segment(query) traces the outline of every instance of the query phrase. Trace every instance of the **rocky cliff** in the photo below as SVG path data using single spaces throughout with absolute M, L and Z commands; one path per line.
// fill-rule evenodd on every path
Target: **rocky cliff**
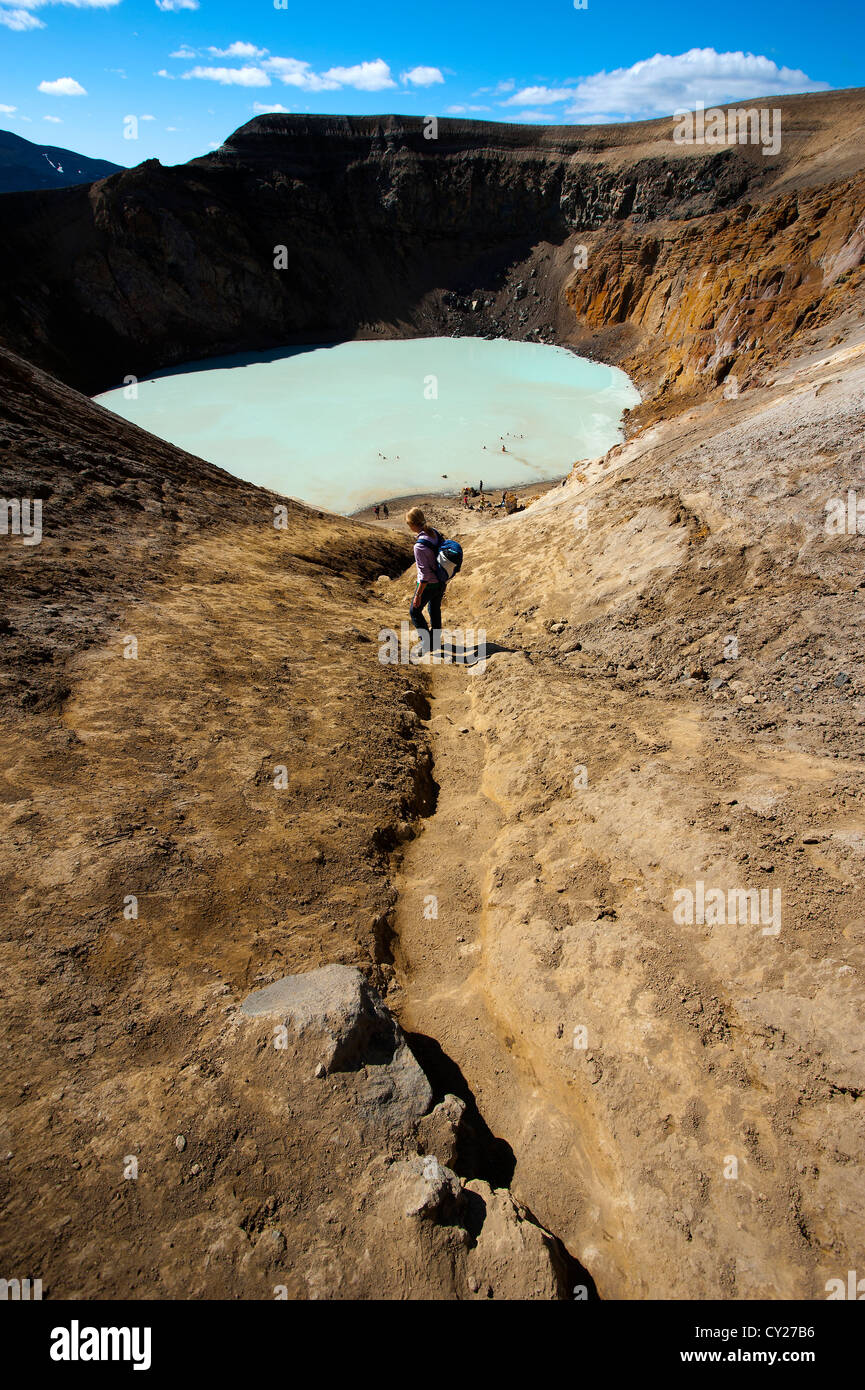
M 673 118 L 624 126 L 540 129 L 442 120 L 429 140 L 421 119 L 263 115 L 239 130 L 215 154 L 169 170 L 152 161 L 88 187 L 4 199 L 0 304 L 5 344 L 89 392 L 176 362 L 233 350 L 355 335 L 455 333 L 519 336 L 581 345 L 600 357 L 625 363 L 649 395 L 708 391 L 732 372 L 744 384 L 787 350 L 792 335 L 853 303 L 862 283 L 863 154 L 854 136 L 865 115 L 865 97 L 858 92 L 780 99 L 781 150 L 768 158 L 758 144 L 714 146 L 676 143 Z M 578 246 L 586 247 L 585 268 L 574 257 Z

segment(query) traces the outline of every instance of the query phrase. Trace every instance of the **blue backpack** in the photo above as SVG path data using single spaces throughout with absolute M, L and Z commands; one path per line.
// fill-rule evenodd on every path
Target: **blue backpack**
M 463 559 L 463 551 L 461 546 L 457 541 L 449 539 L 443 539 L 437 544 L 430 538 L 425 538 L 419 542 L 434 549 L 441 583 L 445 584 L 460 570 Z

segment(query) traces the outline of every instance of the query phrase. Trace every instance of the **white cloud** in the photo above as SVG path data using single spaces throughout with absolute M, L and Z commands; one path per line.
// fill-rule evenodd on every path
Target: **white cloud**
M 517 113 L 517 120 L 524 122 L 553 123 L 549 112 L 528 110 L 524 110 Z
M 193 11 L 199 9 L 199 0 L 155 0 L 157 8 L 164 12 L 169 12 L 186 10 Z
M 829 90 L 829 83 L 812 80 L 803 71 L 779 67 L 768 57 L 740 52 L 719 53 L 710 47 L 673 56 L 657 54 L 630 67 L 595 74 L 578 83 L 569 93 L 573 100 L 566 112 L 568 117 L 592 123 L 625 118 L 637 119 L 670 114 L 677 109 L 693 108 L 699 100 L 708 106 L 767 96 Z
M 16 111 L 17 107 L 13 105 L 0 104 L 0 113 L 5 114 L 10 114 Z
M 446 114 L 455 116 L 462 115 L 472 112 L 489 112 L 491 108 L 485 105 L 453 105 L 446 108 Z
M 45 28 L 45 24 L 28 10 L 19 8 L 13 9 L 0 8 L 0 25 L 6 27 L 11 30 L 21 32 L 29 30 Z
M 279 103 L 267 104 L 256 102 L 253 105 L 253 110 L 256 114 L 273 113 L 277 113 L 290 114 L 289 109 Z
M 168 55 L 172 59 L 184 59 L 188 60 L 197 57 L 197 51 L 186 45 L 182 46 Z
M 426 66 L 418 66 L 401 74 L 401 82 L 424 87 L 444 82 L 444 78 L 439 68 Z
M 290 58 L 272 57 L 263 60 L 261 66 L 274 73 L 284 84 L 310 91 L 337 90 L 341 84 L 333 79 L 328 80 L 313 72 L 311 66 L 308 62 Z
M 239 68 L 197 66 L 182 75 L 184 79 L 199 79 L 217 82 L 223 85 L 233 85 L 247 87 L 265 87 L 270 85 L 270 78 L 260 67 L 246 66 Z
M 522 89 L 510 96 L 500 104 L 504 106 L 513 105 L 542 105 L 556 103 L 567 100 L 573 96 L 573 89 L 564 87 L 560 88 L 551 88 L 543 86 L 535 86 Z
M 72 77 L 64 77 L 51 81 L 44 81 L 39 84 L 38 90 L 45 94 L 55 96 L 78 96 L 87 94 L 83 86 Z
M 170 73 L 164 69 L 162 69 L 157 71 L 155 75 L 161 78 L 169 80 L 174 80 L 174 75 Z
M 151 114 L 143 114 L 138 118 L 142 121 L 153 121 L 157 118 Z
M 229 58 L 246 58 L 250 59 L 264 57 L 269 50 L 256 47 L 252 43 L 236 41 L 224 49 L 209 47 L 208 52 L 213 56 Z M 183 56 L 195 56 L 190 53 Z
M 262 58 L 260 66 L 270 72 L 285 84 L 310 92 L 333 91 L 347 86 L 366 91 L 376 91 L 396 87 L 388 64 L 382 58 L 346 67 L 333 67 L 322 73 L 316 73 L 308 61 L 276 56 Z
M 333 67 L 323 74 L 324 80 L 332 80 L 341 85 L 353 87 L 358 90 L 377 91 L 397 86 L 391 75 L 389 66 L 382 58 L 346 67 Z
M 61 118 L 55 116 L 49 115 L 45 115 L 43 118 L 44 121 L 52 123 L 63 123 Z

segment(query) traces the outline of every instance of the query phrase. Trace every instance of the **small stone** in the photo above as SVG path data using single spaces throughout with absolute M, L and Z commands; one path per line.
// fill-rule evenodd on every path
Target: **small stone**
M 186 1148 L 187 1141 L 184 1135 L 180 1134 L 175 1137 L 175 1146 L 180 1153 Z
M 319 1062 L 317 1065 L 315 1071 L 315 1077 L 320 1079 L 326 1075 L 326 1069 L 323 1063 Z
M 201 1166 L 198 1162 L 191 1164 L 191 1170 L 190 1170 L 193 1175 L 198 1175 L 201 1171 Z
M 850 676 L 843 672 L 839 672 L 835 677 L 834 682 L 836 688 L 841 688 L 850 681 Z

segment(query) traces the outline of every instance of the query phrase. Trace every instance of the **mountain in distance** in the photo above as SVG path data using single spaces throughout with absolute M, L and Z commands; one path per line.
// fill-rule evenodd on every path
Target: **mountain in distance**
M 119 171 L 124 167 L 107 160 L 91 158 L 63 148 L 31 142 L 9 131 L 0 131 L 0 193 L 24 191 L 89 183 Z

